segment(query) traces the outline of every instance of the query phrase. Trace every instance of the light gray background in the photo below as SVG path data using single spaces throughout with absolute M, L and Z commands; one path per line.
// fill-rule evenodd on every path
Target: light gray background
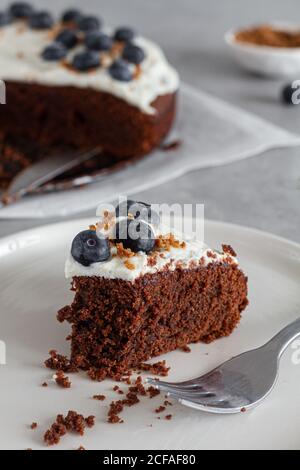
M 183 80 L 245 109 L 253 112 L 287 129 L 300 133 L 300 105 L 293 108 L 282 105 L 279 100 L 280 81 L 260 78 L 241 71 L 233 62 L 223 42 L 223 34 L 230 27 L 271 20 L 286 20 L 297 21 L 297 15 L 300 11 L 297 0 L 191 0 L 108 0 L 65 1 L 51 0 L 51 8 L 60 11 L 63 6 L 84 6 L 85 12 L 95 12 L 102 16 L 109 25 L 131 24 L 145 35 L 156 40 L 164 49 L 169 59 L 179 71 Z M 196 171 L 163 185 L 135 195 L 137 199 L 154 202 L 205 203 L 205 217 L 263 229 L 300 242 L 300 148 L 284 150 L 271 151 L 259 156 L 227 166 Z M 0 237 L 20 230 L 55 221 L 47 219 L 43 221 L 0 221 Z M 41 7 L 49 8 L 50 1 L 41 0 L 32 2 Z M 7 5 L 6 1 L 0 0 L 0 7 Z M 79 215 L 93 215 L 92 211 Z

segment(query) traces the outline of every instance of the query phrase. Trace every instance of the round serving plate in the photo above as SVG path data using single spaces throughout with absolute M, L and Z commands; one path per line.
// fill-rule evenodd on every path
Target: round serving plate
M 159 415 L 153 411 L 165 400 L 163 395 L 150 399 L 144 397 L 138 405 L 125 409 L 122 415 L 125 423 L 113 425 L 105 422 L 109 401 L 120 398 L 112 389 L 114 382 L 109 380 L 99 383 L 89 380 L 84 373 L 70 375 L 72 386 L 69 390 L 60 388 L 52 381 L 52 373 L 42 365 L 52 348 L 66 355 L 69 351 L 69 344 L 65 339 L 69 330 L 68 324 L 59 324 L 56 318 L 56 311 L 72 299 L 68 281 L 64 279 L 64 262 L 74 235 L 95 220 L 83 219 L 46 226 L 9 236 L 0 241 L 0 340 L 6 344 L 6 365 L 0 365 L 0 448 L 5 449 L 45 449 L 43 434 L 59 413 L 75 410 L 86 416 L 92 414 L 96 416 L 95 426 L 82 437 L 68 433 L 54 449 L 77 449 L 81 444 L 87 449 L 251 449 L 300 449 L 299 423 L 300 419 L 300 355 L 296 343 L 285 354 L 281 362 L 279 380 L 274 390 L 262 405 L 252 411 L 235 415 L 212 415 L 187 408 L 175 403 Z M 183 380 L 205 373 L 227 359 L 246 350 L 261 345 L 280 329 L 300 315 L 299 281 L 300 277 L 300 245 L 275 236 L 255 230 L 218 222 L 205 221 L 205 240 L 212 248 L 219 248 L 222 243 L 231 244 L 238 254 L 241 266 L 248 276 L 250 305 L 243 314 L 241 323 L 231 336 L 208 344 L 193 344 L 190 353 L 176 351 L 162 356 L 171 368 L 168 380 Z M 104 394 L 107 398 L 102 403 L 91 398 L 94 394 Z M 30 430 L 30 424 L 35 421 L 39 424 L 36 430 Z M 172 414 L 172 420 L 163 419 L 166 414 Z M 46 380 L 48 387 L 40 386 Z

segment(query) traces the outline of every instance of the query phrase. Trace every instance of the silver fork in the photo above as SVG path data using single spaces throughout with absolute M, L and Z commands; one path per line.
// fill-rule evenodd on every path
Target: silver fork
M 255 407 L 261 403 L 273 389 L 277 379 L 280 358 L 290 343 L 300 335 L 300 317 L 298 319 L 284 328 L 265 345 L 234 357 L 203 376 L 183 382 L 173 383 L 147 378 L 147 383 L 166 393 L 171 398 L 177 399 L 181 404 L 204 411 L 215 413 L 235 413 L 248 410 Z

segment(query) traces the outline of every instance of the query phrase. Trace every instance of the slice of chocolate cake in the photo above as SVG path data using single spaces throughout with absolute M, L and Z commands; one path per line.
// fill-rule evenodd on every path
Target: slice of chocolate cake
M 174 119 L 176 103 L 176 94 L 179 84 L 177 72 L 170 66 L 161 50 L 155 43 L 136 34 L 132 29 L 123 27 L 113 30 L 102 28 L 102 22 L 97 16 L 87 16 L 80 12 L 75 16 L 64 13 L 58 22 L 49 12 L 37 12 L 31 7 L 21 11 L 23 16 L 14 14 L 19 10 L 19 4 L 13 4 L 6 13 L 0 13 L 0 77 L 6 84 L 6 104 L 0 107 L 0 121 L 1 139 L 13 146 L 14 141 L 26 140 L 56 151 L 57 147 L 83 149 L 101 146 L 104 153 L 120 160 L 128 160 L 147 153 L 160 144 L 168 132 Z M 0 155 L 0 183 L 4 186 L 15 173 L 16 166 L 2 163 Z M 28 151 L 24 157 L 18 158 L 18 164 L 24 167 L 32 160 Z
M 72 290 L 76 293 L 72 304 L 61 309 L 58 314 L 59 321 L 67 320 L 72 325 L 71 340 L 71 361 L 79 367 L 88 370 L 91 376 L 99 380 L 125 371 L 154 356 L 185 346 L 189 343 L 201 341 L 208 342 L 231 333 L 240 320 L 241 313 L 247 305 L 247 279 L 239 267 L 235 254 L 229 246 L 223 245 L 223 252 L 212 251 L 201 242 L 187 237 L 174 235 L 159 225 L 157 216 L 146 204 L 138 203 L 134 212 L 134 202 L 128 201 L 128 216 L 123 217 L 107 212 L 98 224 L 78 234 L 73 241 L 71 254 L 66 263 L 66 277 L 72 280 Z

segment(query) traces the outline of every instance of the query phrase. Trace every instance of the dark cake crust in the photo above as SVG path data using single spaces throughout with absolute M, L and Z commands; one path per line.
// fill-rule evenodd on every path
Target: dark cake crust
M 72 287 L 75 292 L 75 297 L 71 306 L 66 306 L 57 313 L 59 321 L 66 320 L 72 324 L 71 345 L 71 360 L 83 369 L 96 369 L 100 373 L 92 375 L 102 379 L 119 371 L 125 371 L 152 357 L 183 347 L 189 343 L 201 341 L 210 342 L 217 338 L 229 335 L 238 323 L 242 312 L 248 303 L 247 296 L 247 279 L 237 265 L 228 263 L 212 263 L 205 267 L 201 266 L 194 269 L 177 269 L 173 271 L 163 271 L 142 276 L 132 283 L 123 280 L 94 277 L 74 277 Z

